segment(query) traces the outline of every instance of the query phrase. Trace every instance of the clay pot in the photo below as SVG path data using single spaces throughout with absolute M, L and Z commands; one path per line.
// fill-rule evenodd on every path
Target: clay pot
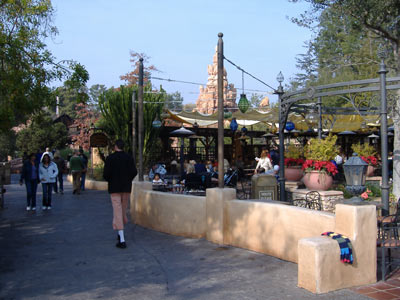
M 303 170 L 300 168 L 302 167 L 285 167 L 284 172 L 285 179 L 288 181 L 300 181 L 303 176 Z
M 368 165 L 366 173 L 366 176 L 369 177 L 373 176 L 373 175 L 375 168 L 374 166 L 370 165 Z
M 330 175 L 317 171 L 312 171 L 306 173 L 303 178 L 303 181 L 308 190 L 310 190 L 325 191 L 332 187 L 333 181 L 333 177 Z

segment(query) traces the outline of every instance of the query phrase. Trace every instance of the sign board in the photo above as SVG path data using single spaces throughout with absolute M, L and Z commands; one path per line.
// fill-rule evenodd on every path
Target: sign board
M 99 132 L 97 133 L 93 133 L 90 137 L 90 147 L 106 147 L 108 144 L 108 139 L 106 135 L 103 133 Z
M 275 200 L 274 197 L 274 191 L 272 190 L 268 190 L 270 191 L 259 191 L 259 199 L 264 200 Z

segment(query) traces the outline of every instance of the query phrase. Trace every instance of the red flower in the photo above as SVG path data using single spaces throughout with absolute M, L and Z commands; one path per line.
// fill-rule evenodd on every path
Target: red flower
M 284 165 L 288 167 L 291 166 L 300 166 L 304 163 L 304 159 L 300 158 L 297 159 L 293 158 L 285 158 L 284 163 Z
M 324 172 L 328 174 L 333 176 L 337 174 L 338 172 L 336 165 L 330 161 L 320 161 L 310 160 L 306 160 L 303 164 L 302 168 L 305 172 L 309 172 L 314 170 Z
M 361 156 L 361 159 L 364 161 L 369 165 L 371 165 L 375 166 L 379 163 L 378 162 L 377 158 L 373 156 L 369 156 L 367 157 Z

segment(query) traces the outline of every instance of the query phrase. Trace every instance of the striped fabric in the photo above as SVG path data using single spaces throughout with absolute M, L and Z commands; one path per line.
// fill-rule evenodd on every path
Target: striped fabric
M 352 247 L 350 240 L 345 236 L 337 233 L 331 232 L 325 232 L 321 234 L 321 235 L 330 237 L 338 242 L 340 249 L 340 260 L 344 263 L 352 264 L 353 262 Z

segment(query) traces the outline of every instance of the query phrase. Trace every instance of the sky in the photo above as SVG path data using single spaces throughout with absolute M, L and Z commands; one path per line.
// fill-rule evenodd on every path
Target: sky
M 276 75 L 282 70 L 286 82 L 297 73 L 295 56 L 305 52 L 304 43 L 311 39 L 311 32 L 292 23 L 289 18 L 298 16 L 307 9 L 307 3 L 290 3 L 286 0 L 204 0 L 200 1 L 178 0 L 52 0 L 55 11 L 54 25 L 58 28 L 59 34 L 54 38 L 47 41 L 48 48 L 58 60 L 71 59 L 83 64 L 89 73 L 88 87 L 95 84 L 104 84 L 107 88 L 116 87 L 125 83 L 118 77 L 131 71 L 130 50 L 147 54 L 150 58 L 149 63 L 155 66 L 161 72 L 153 73 L 155 77 L 206 84 L 207 80 L 207 65 L 212 63 L 219 32 L 223 32 L 224 56 L 245 70 L 273 87 L 277 87 Z M 184 99 L 184 103 L 195 103 L 199 93 L 199 85 L 169 82 L 152 79 L 152 83 L 157 89 L 161 85 L 169 93 L 180 92 Z M 244 79 L 244 88 L 261 91 L 256 93 L 269 96 L 272 102 L 276 100 L 276 95 L 268 95 L 273 91 L 245 74 Z M 233 83 L 240 93 L 242 86 L 242 73 L 224 60 L 229 84 Z M 245 91 L 250 98 L 251 91 Z M 55 86 L 63 85 L 59 81 Z

